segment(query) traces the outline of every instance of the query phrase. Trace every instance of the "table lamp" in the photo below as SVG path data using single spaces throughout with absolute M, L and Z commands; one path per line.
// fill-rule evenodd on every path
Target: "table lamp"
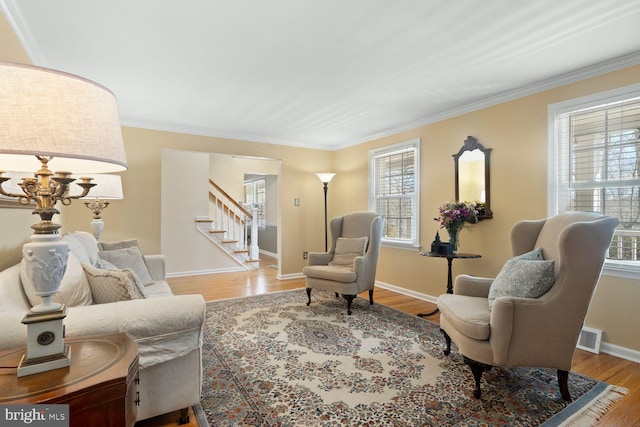
M 93 217 L 90 225 L 92 233 L 96 240 L 100 240 L 102 234 L 104 229 L 104 223 L 102 219 L 102 211 L 108 207 L 111 200 L 122 200 L 123 196 L 122 181 L 120 175 L 110 174 L 88 174 L 87 176 L 92 178 L 92 182 L 96 184 L 91 190 L 90 194 L 82 198 L 86 207 L 92 211 Z
M 18 184 L 22 192 L 5 191 L 2 184 L 11 179 L 0 172 L 0 194 L 17 199 L 21 205 L 35 204 L 34 213 L 40 215 L 40 222 L 32 226 L 34 232 L 29 243 L 22 246 L 26 273 L 42 303 L 31 308 L 21 323 L 27 324 L 27 351 L 18 368 L 18 377 L 68 366 L 70 362 L 69 348 L 63 342 L 63 321 L 67 308 L 50 300 L 58 289 L 66 268 L 68 244 L 62 240 L 58 230 L 61 226 L 52 221 L 52 217 L 60 212 L 54 207 L 59 202 L 66 206 L 74 199 L 87 196 L 94 185 L 91 178 L 84 177 L 77 180 L 82 190 L 79 195 L 69 195 L 70 184 L 76 180 L 71 173 L 101 173 L 121 171 L 127 167 L 119 119 L 114 95 L 104 87 L 80 77 L 54 70 L 22 64 L 0 63 L 0 169 L 18 172 L 36 172 L 30 177 L 24 177 Z M 58 171 L 54 173 L 48 168 L 51 163 Z

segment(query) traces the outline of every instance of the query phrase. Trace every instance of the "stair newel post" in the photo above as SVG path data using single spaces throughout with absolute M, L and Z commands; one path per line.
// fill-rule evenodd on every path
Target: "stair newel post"
M 254 260 L 255 259 L 259 259 L 258 234 L 258 210 L 255 206 L 252 207 L 251 236 L 250 259 Z

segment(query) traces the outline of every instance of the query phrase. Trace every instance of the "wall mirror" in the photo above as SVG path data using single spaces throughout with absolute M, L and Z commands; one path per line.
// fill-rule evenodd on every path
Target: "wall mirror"
M 490 203 L 490 157 L 491 149 L 483 147 L 473 136 L 468 136 L 461 149 L 457 153 L 453 155 L 455 166 L 455 200 L 472 202 L 477 201 L 481 202 L 478 220 L 489 219 L 493 216 Z

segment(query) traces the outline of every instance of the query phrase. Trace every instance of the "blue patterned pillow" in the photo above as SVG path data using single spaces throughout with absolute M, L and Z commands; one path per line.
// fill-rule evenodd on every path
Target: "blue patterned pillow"
M 488 299 L 490 311 L 496 298 L 504 296 L 522 297 L 529 298 L 537 298 L 543 295 L 551 288 L 555 281 L 554 272 L 554 260 L 549 260 L 523 259 L 522 256 L 513 258 L 507 261 L 498 275 L 491 284 Z

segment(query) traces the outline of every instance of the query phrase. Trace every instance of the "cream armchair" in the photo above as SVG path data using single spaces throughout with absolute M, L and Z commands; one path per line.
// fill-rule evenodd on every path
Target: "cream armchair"
M 516 224 L 511 231 L 512 255 L 534 262 L 529 265 L 539 266 L 538 247 L 547 265 L 552 259 L 550 289 L 537 289 L 543 296 L 535 297 L 507 296 L 511 292 L 497 289 L 500 275 L 509 279 L 508 262 L 495 280 L 465 275 L 456 277 L 453 294 L 440 295 L 437 306 L 441 310 L 440 324 L 448 345 L 444 354 L 449 355 L 451 342 L 455 342 L 466 363 L 470 366 L 475 380 L 474 397 L 481 398 L 480 383 L 482 372 L 494 366 L 525 366 L 557 369 L 560 392 L 563 399 L 569 401 L 568 376 L 578 338 L 618 220 L 590 212 L 567 212 L 539 221 L 523 221 Z M 510 290 L 518 296 L 518 291 Z M 523 266 L 528 263 L 519 261 Z
M 340 293 L 347 301 L 347 314 L 351 315 L 351 307 L 353 299 L 361 292 L 369 290 L 369 302 L 373 305 L 373 292 L 384 218 L 373 212 L 355 212 L 339 217 L 333 218 L 330 224 L 332 239 L 329 251 L 324 253 L 309 253 L 308 265 L 303 269 L 303 273 L 306 277 L 308 302 L 309 306 L 311 302 L 311 289 L 321 289 L 335 292 L 337 298 Z

